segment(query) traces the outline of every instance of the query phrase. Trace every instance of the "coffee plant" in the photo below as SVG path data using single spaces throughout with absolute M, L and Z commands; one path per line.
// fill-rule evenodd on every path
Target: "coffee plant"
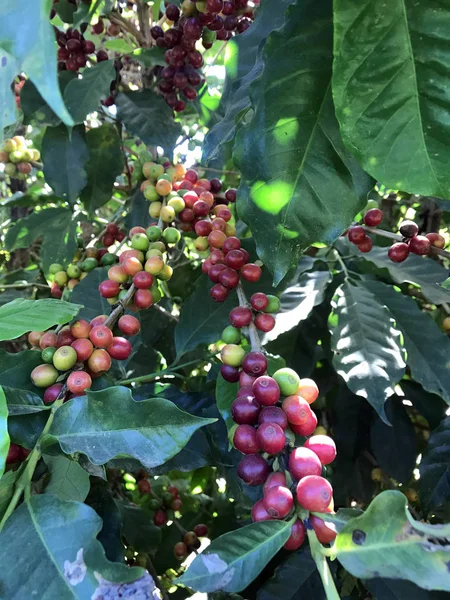
M 313 0 L 14 0 L 0 9 L 0 557 L 0 598 L 7 600 L 205 599 L 218 600 L 436 600 L 450 597 L 450 64 L 449 49 L 450 6 L 445 2 Z

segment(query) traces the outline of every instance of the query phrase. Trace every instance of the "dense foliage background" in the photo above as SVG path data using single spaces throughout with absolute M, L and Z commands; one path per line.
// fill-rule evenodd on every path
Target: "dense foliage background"
M 210 2 L 146 0 L 95 0 L 17 0 L 0 7 L 0 129 L 4 140 L 25 137 L 27 154 L 14 156 L 15 147 L 3 146 L 0 186 L 0 545 L 1 551 L 0 598 L 152 598 L 153 580 L 164 600 L 187 598 L 281 600 L 314 598 L 441 599 L 450 593 L 450 286 L 449 281 L 450 165 L 450 5 L 437 1 L 265 0 L 232 4 L 234 28 L 202 29 L 186 72 L 192 92 L 183 94 L 163 82 L 174 51 L 152 27 L 183 30 L 165 14 L 178 5 L 184 18 L 207 14 Z M 251 522 L 250 509 L 262 495 L 262 486 L 247 487 L 235 472 L 242 456 L 231 444 L 235 427 L 229 410 L 239 387 L 220 376 L 221 335 L 238 300 L 234 289 L 224 302 L 214 302 L 202 264 L 206 257 L 188 220 L 163 218 L 146 197 L 144 164 L 151 162 L 196 168 L 200 178 L 223 181 L 215 200 L 226 201 L 225 190 L 237 188 L 237 202 L 230 202 L 231 226 L 254 262 L 264 267 L 260 281 L 243 285 L 248 297 L 256 291 L 280 297 L 275 328 L 258 336 L 269 360 L 268 374 L 286 366 L 317 383 L 320 394 L 314 405 L 320 433 L 333 437 L 338 457 L 325 471 L 334 491 L 335 513 L 326 516 L 339 533 L 333 546 L 321 546 L 313 536 L 294 553 L 284 549 L 292 521 Z M 129 356 L 95 379 L 88 393 L 57 405 L 44 402 L 43 389 L 34 386 L 29 375 L 41 362 L 41 352 L 30 347 L 28 333 L 62 327 L 76 318 L 90 320 L 113 309 L 98 290 L 110 266 L 94 259 L 103 244 L 115 255 L 129 247 L 129 238 L 105 243 L 105 227 L 113 222 L 124 232 L 157 222 L 163 229 L 171 221 L 183 234 L 165 255 L 173 275 L 160 283 L 161 302 L 137 313 L 141 326 Z M 399 226 L 406 220 L 416 221 L 420 235 L 437 232 L 444 242 L 396 263 L 387 256 L 392 243 L 402 242 Z M 378 228 L 367 227 L 374 247 L 362 253 L 345 232 L 377 206 L 385 216 Z M 70 66 L 61 37 L 69 29 L 83 33 L 85 58 Z M 188 555 L 174 556 L 174 546 L 199 523 L 208 531 L 187 544 Z M 82 272 L 56 283 L 55 262 L 65 272 L 83 262 Z

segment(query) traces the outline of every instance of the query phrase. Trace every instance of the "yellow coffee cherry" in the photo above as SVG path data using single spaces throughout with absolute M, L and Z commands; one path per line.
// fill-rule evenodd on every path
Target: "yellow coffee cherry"
M 185 207 L 185 203 L 184 201 L 181 197 L 177 196 L 173 198 L 171 198 L 168 202 L 168 206 L 174 207 L 173 208 L 177 214 L 181 212 Z
M 206 237 L 199 237 L 195 240 L 194 244 L 195 248 L 199 251 L 204 251 L 208 249 L 209 245 L 208 238 Z
M 184 166 L 182 164 L 178 164 L 173 168 L 175 168 L 175 172 L 176 178 L 177 181 L 181 180 L 184 176 L 186 171 L 185 170 Z
M 30 159 L 36 162 L 39 161 L 41 157 L 40 152 L 36 149 L 31 149 L 30 151 L 32 154 L 32 158 Z
M 162 203 L 160 202 L 152 202 L 149 208 L 149 215 L 153 218 L 159 218 L 161 211 L 162 207 Z
M 162 179 L 158 180 L 155 187 L 159 195 L 163 196 L 167 196 L 172 190 L 172 184 L 168 181 L 165 179 Z
M 327 431 L 325 427 L 319 425 L 315 430 L 313 433 L 313 435 L 326 435 L 327 433 Z
M 18 148 L 17 144 L 14 139 L 6 139 L 3 143 L 2 147 L 5 152 L 9 153 L 14 151 Z
M 161 271 L 157 276 L 159 280 L 168 281 L 172 277 L 173 271 L 172 267 L 169 265 L 165 265 Z
M 160 212 L 160 216 L 162 220 L 166 223 L 171 223 L 175 218 L 176 214 L 174 208 L 171 206 L 163 206 Z
M 445 332 L 450 332 L 450 316 L 444 319 L 442 325 Z
M 229 223 L 227 223 L 225 229 L 225 233 L 227 236 L 228 237 L 235 236 L 236 234 L 236 230 L 235 226 L 234 226 Z

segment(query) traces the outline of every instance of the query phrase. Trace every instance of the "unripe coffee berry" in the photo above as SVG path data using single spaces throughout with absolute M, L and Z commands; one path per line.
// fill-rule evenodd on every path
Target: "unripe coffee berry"
M 221 353 L 221 359 L 224 364 L 234 367 L 239 367 L 244 359 L 245 354 L 245 350 L 241 347 L 237 345 L 233 344 L 228 344 L 222 348 Z
M 225 343 L 230 344 L 238 344 L 241 340 L 241 330 L 230 325 L 224 329 L 222 333 L 221 338 Z
M 300 379 L 296 372 L 288 367 L 277 370 L 274 374 L 273 377 L 279 385 L 280 389 L 282 395 L 287 396 L 295 394 L 297 390 L 300 383 Z
M 301 396 L 311 405 L 317 398 L 319 394 L 319 390 L 317 385 L 312 379 L 306 378 L 302 378 L 298 387 L 296 393 Z
M 77 361 L 77 354 L 74 348 L 70 346 L 62 346 L 55 351 L 53 358 L 53 363 L 56 368 L 61 371 L 66 371 L 70 369 L 74 366 Z

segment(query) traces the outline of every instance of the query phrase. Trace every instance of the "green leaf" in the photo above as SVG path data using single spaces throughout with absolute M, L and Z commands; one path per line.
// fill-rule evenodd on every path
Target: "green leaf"
M 100 14 L 103 8 L 107 11 L 111 10 L 113 7 L 105 7 L 106 0 L 93 0 L 90 5 L 86 3 L 82 3 L 78 5 L 77 9 L 74 15 L 73 27 L 76 28 L 82 23 L 85 22 L 90 23 L 95 13 Z
M 313 242 L 332 243 L 351 222 L 357 212 L 363 207 L 370 183 L 342 143 L 332 101 L 330 86 L 332 62 L 332 27 L 331 0 L 321 2 L 298 0 L 289 9 L 285 25 L 269 36 L 262 52 L 263 70 L 250 86 L 253 112 L 247 123 L 241 127 L 236 137 L 233 157 L 242 174 L 237 203 L 238 214 L 251 228 L 260 258 L 273 274 L 275 285 L 280 282 L 305 249 Z
M 7 425 L 8 413 L 8 408 L 5 393 L 0 385 L 0 479 L 3 475 L 10 444 L 10 442 Z
M 448 58 L 442 50 L 448 40 L 449 15 L 439 4 L 428 2 L 417 3 L 412 0 L 393 0 L 385 5 L 367 0 L 356 3 L 351 0 L 338 0 L 335 4 L 335 57 L 333 77 L 333 95 L 344 141 L 366 171 L 386 186 L 418 194 L 448 197 L 450 190 L 450 177 L 447 169 L 450 155 L 446 141 L 450 132 L 449 104 L 444 92 L 450 74 Z
M 87 182 L 86 164 L 88 160 L 88 149 L 85 139 L 84 126 L 77 126 L 70 130 L 63 125 L 56 127 L 47 127 L 42 142 L 42 158 L 44 165 L 44 173 L 46 182 L 52 187 L 56 195 L 66 199 L 72 204 L 74 203 L 85 186 Z
M 238 390 L 238 383 L 230 383 L 224 380 L 224 378 L 219 374 L 216 380 L 216 387 L 215 394 L 217 407 L 229 431 L 236 425 L 231 415 L 231 405 L 235 398 Z
M 367 399 L 384 421 L 388 423 L 384 406 L 385 400 L 394 393 L 394 388 L 405 372 L 404 353 L 400 345 L 400 332 L 396 329 L 389 313 L 373 294 L 361 283 L 351 284 L 347 282 L 338 288 L 333 314 L 338 320 L 337 326 L 332 328 L 331 348 L 334 354 L 333 364 L 337 372 L 341 375 L 352 392 Z
M 136 458 L 148 469 L 162 464 L 174 456 L 186 445 L 193 433 L 203 426 L 215 422 L 217 419 L 205 419 L 193 416 L 179 409 L 171 402 L 158 398 L 137 402 L 133 400 L 130 390 L 120 386 L 96 392 L 88 392 L 87 396 L 75 398 L 61 407 L 56 413 L 50 432 L 49 442 L 57 441 L 65 453 L 83 452 L 93 464 L 101 465 L 116 457 L 125 456 Z
M 0 362 L 1 366 L 0 373 L 0 385 L 8 386 L 25 390 L 37 391 L 31 381 L 30 376 L 31 371 L 37 366 L 42 363 L 41 353 L 33 350 L 27 350 L 17 353 L 11 354 L 0 348 Z
M 143 510 L 139 506 L 134 506 L 128 503 L 115 501 L 120 511 L 122 519 L 122 536 L 126 539 L 127 543 L 133 547 L 136 552 L 152 552 L 158 549 L 161 543 L 162 533 L 161 528 L 154 525 L 150 519 L 148 513 Z
M 407 518 L 407 500 L 400 491 L 384 491 L 375 498 L 363 515 L 349 521 L 336 539 L 334 550 L 339 561 L 354 576 L 362 579 L 375 577 L 407 579 L 426 589 L 443 590 L 450 591 L 450 580 L 448 573 L 449 552 L 438 526 L 428 525 L 430 533 L 426 534 L 415 526 L 415 521 L 411 518 Z
M 0 542 L 8 551 L 3 558 L 2 583 L 2 596 L 10 598 L 28 598 L 37 597 L 43 600 L 65 600 L 94 598 L 132 595 L 134 587 L 142 587 L 142 592 L 150 595 L 155 583 L 141 568 L 130 568 L 123 564 L 110 562 L 105 558 L 103 549 L 96 537 L 102 526 L 102 521 L 92 508 L 79 502 L 63 502 L 54 495 L 33 495 L 30 500 L 23 503 L 8 520 L 0 536 Z M 122 583 L 122 587 L 112 586 L 111 582 Z M 25 568 L 32 576 L 24 577 Z
M 329 271 L 317 271 L 302 273 L 296 283 L 284 290 L 280 296 L 280 309 L 276 315 L 276 321 L 274 329 L 264 336 L 264 344 L 275 339 L 279 336 L 297 326 L 299 322 L 307 319 L 310 315 L 314 307 L 322 303 L 324 299 L 327 286 L 331 282 L 332 277 Z
M 289 538 L 292 522 L 271 521 L 255 523 L 225 534 L 216 539 L 199 555 L 192 562 L 185 573 L 177 582 L 200 592 L 213 592 L 219 590 L 227 592 L 238 592 L 246 588 L 259 574 L 269 561 L 278 551 Z
M 71 301 L 77 303 L 82 301 L 84 306 L 79 313 L 78 317 L 82 319 L 92 320 L 96 316 L 100 314 L 109 314 L 111 310 L 111 306 L 107 303 L 106 299 L 99 294 L 98 289 L 101 282 L 107 279 L 108 268 L 107 267 L 97 268 L 92 271 L 72 290 Z
M 396 579 L 387 579 L 377 578 L 363 582 L 373 596 L 374 600 L 439 600 L 439 595 L 429 595 L 427 591 L 421 589 L 412 583 L 404 580 Z
M 25 121 L 28 122 L 35 120 L 40 125 L 56 126 L 62 123 L 60 119 L 47 104 L 40 94 L 36 87 L 31 80 L 27 80 L 22 88 L 20 92 L 20 102 L 21 108 L 24 113 Z M 71 79 L 76 77 L 75 73 L 68 71 L 63 71 L 58 74 L 59 85 L 62 92 Z
M 175 342 L 178 358 L 201 345 L 206 345 L 215 342 L 220 339 L 221 331 L 229 324 L 228 316 L 231 309 L 238 305 L 236 294 L 232 291 L 225 302 L 217 303 L 212 300 L 209 294 L 210 282 L 206 276 L 202 275 L 199 279 L 194 292 L 183 305 L 175 331 Z
M 50 472 L 50 480 L 45 489 L 45 493 L 53 494 L 63 501 L 75 501 L 84 502 L 89 492 L 90 487 L 89 474 L 74 460 L 63 455 L 54 456 L 44 455 L 43 458 Z
M 0 479 L 0 518 L 2 518 L 14 494 L 14 490 L 15 482 L 19 474 L 18 470 L 14 471 L 9 469 Z
M 128 54 L 133 51 L 133 46 L 126 41 L 122 39 L 111 39 L 103 43 L 103 48 L 122 54 Z
M 17 62 L 17 72 L 25 72 L 33 82 L 46 102 L 53 110 L 68 126 L 73 125 L 71 117 L 65 107 L 57 81 L 57 67 L 55 47 L 55 38 L 49 18 L 49 2 L 45 0 L 37 0 L 31 4 L 26 0 L 18 0 L 12 3 L 3 3 L 0 9 L 0 46 L 9 54 L 8 60 L 14 58 Z
M 0 307 L 0 340 L 11 340 L 19 337 L 25 333 L 31 331 L 44 331 L 57 324 L 63 325 L 72 320 L 83 306 L 54 299 L 30 300 L 20 298 Z
M 73 23 L 73 15 L 77 8 L 75 4 L 72 3 L 68 0 L 58 0 L 54 6 L 55 11 L 62 21 L 66 23 Z
M 122 173 L 124 162 L 123 155 L 121 149 L 121 141 L 116 128 L 113 124 L 104 124 L 97 128 L 90 129 L 86 135 L 86 140 L 89 150 L 89 159 L 86 165 L 87 174 L 88 174 L 87 184 L 82 193 L 80 198 L 87 210 L 91 213 L 102 206 L 111 199 L 113 191 L 113 186 L 117 176 Z
M 9 251 L 30 246 L 34 240 L 43 236 L 44 240 L 41 249 L 41 255 L 44 271 L 48 271 L 50 264 L 57 262 L 66 265 L 72 261 L 76 248 L 76 231 L 77 223 L 74 219 L 72 211 L 67 208 L 61 207 L 57 208 L 48 208 L 38 212 L 34 212 L 28 216 L 17 221 L 7 232 L 5 239 L 5 246 Z
M 146 67 L 151 68 L 158 66 L 166 66 L 165 56 L 165 50 L 156 46 L 150 49 L 144 48 L 138 48 L 132 53 L 132 57 L 137 60 Z
M 110 95 L 110 86 L 116 75 L 113 59 L 100 62 L 89 68 L 83 69 L 82 76 L 72 80 L 65 89 L 64 94 L 64 98 L 67 108 L 71 114 L 75 123 L 82 123 L 88 114 L 92 113 L 99 108 L 100 100 Z
M 444 417 L 447 406 L 443 400 L 437 395 L 426 392 L 421 385 L 411 380 L 402 380 L 400 385 L 406 399 L 410 401 L 414 407 L 428 422 L 431 429 L 436 428 Z
M 6 396 L 8 408 L 8 414 L 11 416 L 17 416 L 36 413 L 50 409 L 50 407 L 45 405 L 40 396 L 30 391 L 7 386 L 3 385 L 3 390 Z M 34 353 L 38 354 L 40 353 L 36 352 Z
M 181 128 L 179 124 L 174 121 L 172 110 L 168 106 L 162 97 L 149 90 L 141 92 L 119 93 L 116 99 L 116 104 L 118 112 L 118 119 L 122 121 L 130 132 L 134 135 L 138 136 L 146 145 L 153 146 L 157 145 L 162 147 L 168 154 L 172 152 L 177 139 L 181 133 Z
M 13 125 L 16 121 L 17 109 L 14 95 L 11 89 L 11 85 L 18 71 L 17 64 L 15 60 L 9 55 L 7 53 L 0 49 L 0 128 L 0 141 L 2 141 L 4 136 L 4 129 L 9 126 Z
M 420 475 L 419 486 L 419 491 L 421 502 L 427 512 L 440 507 L 450 499 L 450 417 L 446 417 L 441 423 L 431 434 L 429 439 L 427 448 L 422 458 L 419 468 Z
M 428 313 L 421 311 L 416 301 L 409 297 L 380 282 L 365 282 L 364 286 L 380 300 L 389 310 L 403 336 L 403 342 L 407 355 L 407 362 L 413 378 L 420 383 L 426 391 L 440 395 L 450 406 L 450 366 L 449 362 L 450 350 L 450 340 L 440 329 Z M 433 348 L 432 355 L 427 349 Z

